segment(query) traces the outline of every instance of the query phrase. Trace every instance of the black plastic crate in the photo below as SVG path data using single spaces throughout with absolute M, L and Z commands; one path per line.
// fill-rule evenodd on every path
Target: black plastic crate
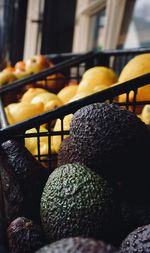
M 1 122 L 0 137 L 1 141 L 3 141 L 13 137 L 17 137 L 20 141 L 24 142 L 28 138 L 34 138 L 34 140 L 37 144 L 37 154 L 35 155 L 38 160 L 43 162 L 47 165 L 49 169 L 52 169 L 53 163 L 57 161 L 57 154 L 52 154 L 52 143 L 51 137 L 58 136 L 62 141 L 65 135 L 69 134 L 69 129 L 64 130 L 64 117 L 69 114 L 74 113 L 78 109 L 88 104 L 96 102 L 102 102 L 106 101 L 112 103 L 117 96 L 121 94 L 126 93 L 126 101 L 122 103 L 118 103 L 115 99 L 115 103 L 117 103 L 121 106 L 124 106 L 128 109 L 131 105 L 133 108 L 133 112 L 137 113 L 136 112 L 136 107 L 139 105 L 149 104 L 150 101 L 137 101 L 136 98 L 139 87 L 146 85 L 150 83 L 150 74 L 145 75 L 121 84 L 96 93 L 87 97 L 42 114 L 40 115 L 14 125 L 8 125 L 6 117 L 4 110 L 3 102 L 3 97 L 10 91 L 16 90 L 22 88 L 26 85 L 32 83 L 36 84 L 40 81 L 47 83 L 49 76 L 53 75 L 56 73 L 62 73 L 66 82 L 71 80 L 75 80 L 80 81 L 85 70 L 96 65 L 107 66 L 113 69 L 117 73 L 119 74 L 125 64 L 132 58 L 136 55 L 144 53 L 150 52 L 150 49 L 133 49 L 127 50 L 98 51 L 90 52 L 86 54 L 82 54 L 78 55 L 71 54 L 67 55 L 68 59 L 57 64 L 53 67 L 45 70 L 40 73 L 32 75 L 31 76 L 4 86 L 0 89 L 1 101 Z M 44 135 L 47 139 L 47 151 L 45 154 L 41 154 L 40 149 L 40 138 L 44 137 Z M 56 119 L 61 119 L 61 127 L 60 131 L 53 131 L 53 124 Z M 129 102 L 129 93 L 132 89 L 134 92 L 134 98 L 133 102 Z M 40 126 L 43 124 L 47 124 L 47 132 L 40 132 Z M 31 128 L 36 128 L 37 133 L 24 133 Z M 54 55 L 53 57 L 58 60 L 61 55 Z M 50 55 L 47 57 L 52 58 Z

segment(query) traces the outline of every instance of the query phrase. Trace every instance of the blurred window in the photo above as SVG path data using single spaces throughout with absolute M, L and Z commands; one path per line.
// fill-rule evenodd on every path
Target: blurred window
M 103 48 L 104 42 L 104 38 L 105 20 L 105 8 L 104 8 L 98 12 L 90 17 L 89 34 L 88 46 L 88 50 L 94 49 L 97 48 Z
M 124 35 L 122 31 L 121 37 L 122 35 L 122 40 L 119 46 L 119 48 L 129 48 L 146 47 L 150 47 L 150 14 L 149 16 L 150 8 L 150 1 L 146 0 L 137 0 L 134 3 L 133 7 L 132 5 L 132 11 L 130 19 L 128 17 L 128 20 L 124 21 Z M 132 2 L 131 0 L 130 4 Z M 127 14 L 128 16 L 127 12 L 125 15 Z M 125 27 L 126 25 L 126 29 Z
M 77 0 L 76 16 L 75 21 L 74 35 L 73 48 L 73 52 L 83 52 L 85 51 L 103 47 L 104 35 L 105 15 L 105 11 L 107 3 L 107 0 Z

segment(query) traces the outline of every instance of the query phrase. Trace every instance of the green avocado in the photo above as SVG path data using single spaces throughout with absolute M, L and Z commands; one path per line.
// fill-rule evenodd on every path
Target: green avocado
M 46 237 L 49 242 L 55 241 L 63 238 L 75 236 L 92 237 L 98 239 L 108 238 L 113 218 L 115 207 L 113 197 L 113 193 L 112 189 L 108 186 L 107 181 L 86 167 L 79 164 L 67 164 L 62 166 L 55 169 L 49 177 L 44 189 L 41 200 L 41 219 L 44 232 Z

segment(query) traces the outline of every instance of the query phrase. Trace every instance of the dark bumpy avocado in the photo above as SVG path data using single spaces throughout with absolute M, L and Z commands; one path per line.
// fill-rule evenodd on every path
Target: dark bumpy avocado
M 134 231 L 130 233 L 122 243 L 120 249 L 121 253 L 130 253 L 134 252 L 139 253 L 149 253 L 150 251 L 150 225 L 146 225 L 146 226 L 139 227 L 134 230 Z
M 73 141 L 71 140 L 71 136 L 70 136 L 66 138 L 65 138 L 62 143 L 59 150 L 57 160 L 57 166 L 61 166 L 69 163 L 74 163 L 80 161 L 79 156 L 78 158 L 78 153 L 76 152 L 75 154 L 75 149 L 73 147 Z
M 1 207 L 3 207 L 3 216 L 5 219 L 5 226 L 9 225 L 11 221 L 21 215 L 24 211 L 24 197 L 19 184 L 10 168 L 8 168 L 7 163 L 8 162 L 3 159 L 1 162 L 1 179 L 3 198 L 3 203 L 1 203 Z
M 79 164 L 68 164 L 55 169 L 49 177 L 43 192 L 41 202 L 41 218 L 44 232 L 49 242 L 61 239 L 67 237 L 76 236 L 91 237 L 98 238 L 102 239 L 107 237 L 111 228 L 111 223 L 113 219 L 114 205 L 112 190 L 108 185 L 106 181 L 102 178 L 89 169 Z
M 18 218 L 13 221 L 12 221 L 7 230 L 8 241 L 9 251 L 11 253 L 33 253 L 44 245 L 43 233 L 41 227 L 33 222 L 33 221 L 28 219 L 24 217 L 18 217 Z
M 124 189 L 125 196 L 135 201 L 147 201 L 149 189 L 150 185 L 149 186 L 150 171 L 148 165 L 148 154 L 150 137 L 149 132 L 145 124 L 135 115 L 133 113 L 114 104 L 100 103 L 96 103 L 84 107 L 78 110 L 74 115 L 71 123 L 70 132 L 71 139 L 74 152 L 73 156 L 75 160 L 97 171 L 98 173 L 106 178 L 112 183 L 116 183 Z
M 76 237 L 72 238 L 66 238 L 55 242 L 42 248 L 35 253 L 117 253 L 115 248 L 109 244 L 106 244 L 102 241 L 96 241 L 90 238 L 87 238 Z
M 15 140 L 9 140 L 3 143 L 2 143 L 0 147 L 0 151 L 2 156 L 5 161 L 5 170 L 3 180 L 3 186 L 6 192 L 6 199 L 13 199 L 14 203 L 7 201 L 9 210 L 9 204 L 13 203 L 15 208 L 16 203 L 16 199 L 18 199 L 18 193 L 23 197 L 23 203 L 21 199 L 21 205 L 19 208 L 19 202 L 16 208 L 22 210 L 19 214 L 20 216 L 24 216 L 33 219 L 39 220 L 40 216 L 40 201 L 42 192 L 49 175 L 48 170 L 43 167 L 31 154 L 25 147 Z M 18 216 L 18 213 L 16 215 L 15 213 L 11 214 L 11 210 L 8 212 L 10 213 L 11 221 Z M 11 192 L 12 186 L 17 184 L 17 188 L 14 186 L 14 193 Z M 5 181 L 10 181 L 9 185 L 5 184 Z M 15 190 L 16 188 L 16 194 Z

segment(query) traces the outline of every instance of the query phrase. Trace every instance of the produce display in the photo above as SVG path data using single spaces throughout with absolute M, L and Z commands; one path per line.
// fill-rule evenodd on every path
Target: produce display
M 57 79 L 56 75 L 52 75 L 47 81 L 39 81 L 34 84 L 27 85 L 23 90 L 19 91 L 19 95 L 15 99 L 15 103 L 7 103 L 5 110 L 9 124 L 14 124 L 40 114 L 64 105 L 110 87 L 131 79 L 143 74 L 149 72 L 149 64 L 150 53 L 142 54 L 135 57 L 128 62 L 122 70 L 119 76 L 110 68 L 102 66 L 95 66 L 85 71 L 82 76 L 81 80 L 78 84 L 74 79 L 65 84 L 63 78 Z M 2 76 L 8 75 L 13 76 L 16 78 L 23 78 L 23 74 L 30 75 L 39 72 L 44 69 L 55 65 L 51 61 L 47 59 L 42 55 L 36 55 L 25 62 L 23 61 L 16 63 L 14 67 L 7 67 L 1 72 Z M 136 114 L 147 124 L 149 124 L 149 111 L 148 109 L 149 105 L 144 106 L 136 106 Z M 137 99 L 138 101 L 149 100 L 149 96 L 150 85 L 146 85 L 138 89 Z M 52 136 L 51 153 L 58 153 L 61 142 L 61 136 Z M 35 155 L 37 148 L 36 142 L 28 139 L 26 142 L 26 147 Z M 123 94 L 114 99 L 119 102 L 126 102 L 126 94 Z M 60 131 L 61 127 L 60 120 L 57 120 L 53 129 L 55 131 Z M 64 130 L 69 130 L 70 126 L 69 121 L 66 125 L 66 118 L 64 121 Z M 129 94 L 129 101 L 133 101 L 134 93 L 132 90 Z M 45 137 L 45 150 L 46 152 L 48 149 L 48 142 Z M 133 107 L 129 105 L 129 110 L 133 111 Z M 12 100 L 13 97 L 12 92 L 9 94 Z M 41 154 L 44 154 L 42 148 L 41 149 Z M 22 74 L 22 76 L 17 76 L 17 74 Z M 37 130 L 30 130 L 35 132 Z
M 76 111 L 65 116 L 63 120 L 63 130 L 70 131 L 63 136 L 59 134 L 62 124 L 61 117 L 51 122 L 51 130 L 49 122 L 38 127 L 27 130 L 26 135 L 34 135 L 25 139 L 24 145 L 17 139 L 10 139 L 0 144 L 2 161 L 1 168 L 1 179 L 7 240 L 7 246 L 10 253 L 50 253 L 54 252 L 79 253 L 133 253 L 150 252 L 150 210 L 149 197 L 150 187 L 149 180 L 150 174 L 149 165 L 150 121 L 150 108 L 149 104 L 138 106 L 135 114 L 131 105 L 127 111 L 123 106 L 119 106 L 115 102 L 125 101 L 125 94 L 119 96 L 111 103 L 95 103 L 84 106 Z M 79 83 L 74 79 L 64 83 L 64 76 L 60 73 L 50 76 L 47 81 L 39 81 L 34 84 L 29 84 L 22 90 L 18 90 L 18 94 L 14 92 L 5 95 L 5 110 L 9 124 L 15 124 L 19 122 L 70 103 L 74 101 L 123 82 L 150 71 L 148 65 L 150 54 L 141 54 L 128 62 L 119 76 L 110 68 L 101 66 L 96 66 L 87 70 L 83 74 Z M 2 73 L 1 86 L 13 81 L 38 72 L 54 65 L 43 56 L 35 56 L 26 62 L 20 61 L 13 67 L 7 67 Z M 140 87 L 137 96 L 138 101 L 150 100 L 150 85 Z M 48 154 L 51 147 L 51 154 L 57 154 L 57 162 L 49 170 L 43 161 L 44 158 L 49 159 Z M 49 131 L 54 131 L 57 135 L 48 136 Z M 8 72 L 11 79 L 3 81 Z M 132 90 L 129 95 L 129 100 L 133 101 Z M 36 135 L 38 132 L 44 134 L 38 139 Z M 39 156 L 40 149 L 40 162 L 34 156 Z
M 68 161 L 63 162 L 64 165 L 59 166 L 52 172 L 48 175 L 47 170 L 38 163 L 23 146 L 15 141 L 7 141 L 1 145 L 1 150 L 4 154 L 6 166 L 4 166 L 3 182 L 9 182 L 9 188 L 5 190 L 8 208 L 7 212 L 11 212 L 11 216 L 8 216 L 8 235 L 10 252 L 33 252 L 37 249 L 41 252 L 52 252 L 56 250 L 63 252 L 76 252 L 76 246 L 83 253 L 87 243 L 92 245 L 89 252 L 126 252 L 132 252 L 129 245 L 126 241 L 134 240 L 135 236 L 132 236 L 132 231 L 138 227 L 150 224 L 149 207 L 148 203 L 149 181 L 149 169 L 147 166 L 143 167 L 143 160 L 147 165 L 148 159 L 148 146 L 150 139 L 149 131 L 144 122 L 131 112 L 114 104 L 100 103 L 96 103 L 82 108 L 75 113 L 72 118 L 70 136 L 63 141 L 62 146 L 67 143 L 70 138 L 71 140 L 70 144 L 79 148 L 67 149 L 63 149 L 64 155 L 58 156 L 59 164 L 60 162 L 59 158 L 68 157 Z M 145 230 L 139 230 L 139 236 L 136 240 L 136 246 L 137 252 L 140 252 L 141 246 L 140 236 L 144 235 L 144 240 L 147 241 L 149 233 L 141 231 L 149 231 L 149 227 L 144 227 Z M 8 197 L 11 192 L 10 187 L 16 189 L 13 194 L 17 193 L 17 202 Z M 86 155 L 88 159 L 69 161 L 75 153 L 79 158 Z M 27 234 L 32 238 L 29 243 Z M 133 155 L 133 163 L 129 160 Z M 145 243 L 142 247 L 149 248 Z M 12 208 L 15 202 L 17 208 Z M 125 165 L 121 164 L 122 158 Z M 86 162 L 89 160 L 88 167 Z M 71 156 L 68 154 L 71 150 Z M 20 231 L 19 235 L 16 234 Z
M 135 114 L 114 104 L 100 103 L 96 103 L 84 107 L 80 109 L 71 117 L 70 128 L 70 136 L 65 139 L 62 144 L 71 140 L 72 149 L 63 149 L 64 155 L 58 156 L 58 158 L 68 157 L 67 161 L 63 162 L 64 165 L 59 165 L 51 173 L 39 163 L 24 146 L 13 140 L 7 141 L 0 145 L 4 160 L 3 161 L 2 179 L 5 198 L 8 240 L 10 252 L 34 252 L 39 249 L 39 252 L 52 252 L 57 246 L 61 253 L 66 248 L 71 252 L 76 252 L 76 242 L 81 253 L 87 245 L 86 240 L 90 243 L 94 238 L 89 252 L 108 252 L 131 252 L 130 250 L 126 251 L 121 250 L 126 249 L 124 240 L 136 227 L 150 224 L 149 207 L 148 201 L 149 183 L 149 168 L 143 165 L 143 161 L 148 165 L 148 146 L 150 139 L 150 134 L 146 124 L 139 119 Z M 141 240 L 136 240 L 136 246 L 137 252 L 140 252 L 141 246 Z M 145 242 L 148 239 L 149 232 L 144 233 Z M 76 161 L 69 161 L 69 158 L 76 157 Z M 143 214 L 142 209 L 144 210 L 145 218 Z

